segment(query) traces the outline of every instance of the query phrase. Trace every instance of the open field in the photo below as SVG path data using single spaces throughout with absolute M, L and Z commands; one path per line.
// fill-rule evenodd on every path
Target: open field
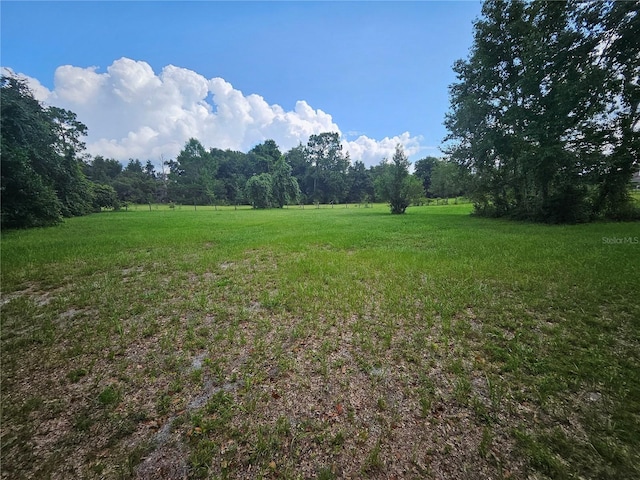
M 405 216 L 392 216 L 385 205 L 372 208 L 316 208 L 273 210 L 145 207 L 72 219 L 53 229 L 5 232 L 2 237 L 2 478 L 282 478 L 640 478 L 640 223 L 609 223 L 569 226 L 544 226 L 469 217 L 470 205 L 411 207 Z

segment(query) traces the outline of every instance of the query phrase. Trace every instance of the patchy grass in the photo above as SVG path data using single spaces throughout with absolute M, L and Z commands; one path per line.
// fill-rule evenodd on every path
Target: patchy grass
M 414 207 L 405 216 L 390 216 L 385 205 L 372 208 L 295 208 L 268 211 L 148 207 L 67 220 L 63 225 L 41 230 L 2 232 L 2 478 L 414 478 L 640 478 L 640 307 L 638 285 L 640 223 L 607 223 L 571 226 L 543 226 L 470 217 L 468 205 Z

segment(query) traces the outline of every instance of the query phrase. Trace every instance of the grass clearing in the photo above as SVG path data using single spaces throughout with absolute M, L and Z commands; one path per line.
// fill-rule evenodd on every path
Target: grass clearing
M 338 478 L 352 477 L 386 478 L 636 478 L 640 476 L 640 306 L 638 295 L 640 223 L 603 223 L 569 226 L 546 226 L 470 217 L 470 205 L 412 207 L 405 216 L 389 216 L 387 208 L 294 208 L 274 210 L 145 207 L 66 220 L 63 226 L 2 234 L 2 478 Z

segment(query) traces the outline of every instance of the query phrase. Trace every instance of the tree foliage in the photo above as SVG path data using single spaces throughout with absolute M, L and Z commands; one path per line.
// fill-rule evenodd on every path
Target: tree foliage
M 419 178 L 422 182 L 425 192 L 429 193 L 431 185 L 431 177 L 433 168 L 439 160 L 438 158 L 429 156 L 415 162 L 414 167 L 414 175 Z
M 450 87 L 451 110 L 445 121 L 451 142 L 448 152 L 453 159 L 473 174 L 473 199 L 478 213 L 555 222 L 571 222 L 587 220 L 602 211 L 605 204 L 624 204 L 625 190 L 633 172 L 638 169 L 637 156 L 633 159 L 633 128 L 637 128 L 637 102 L 632 108 L 638 85 L 637 3 L 626 2 L 587 5 L 576 2 L 526 2 L 519 0 L 489 0 L 483 4 L 482 17 L 475 25 L 474 42 L 470 57 L 453 66 L 459 81 Z M 635 80 L 626 81 L 629 68 L 635 68 Z
M 348 156 L 342 154 L 342 146 L 336 133 L 327 133 L 311 137 L 308 144 L 294 147 L 283 155 L 276 143 L 272 139 L 259 144 L 246 153 L 215 148 L 208 150 L 196 139 L 190 139 L 175 159 L 164 162 L 162 172 L 156 172 L 153 163 L 132 159 L 124 166 L 118 161 L 97 156 L 84 164 L 85 175 L 93 182 L 112 186 L 116 191 L 120 202 L 145 203 L 150 201 L 169 202 L 180 204 L 254 204 L 253 199 L 247 196 L 247 183 L 250 178 L 264 174 L 270 175 L 272 185 L 271 196 L 268 203 L 269 207 L 278 207 L 297 202 L 310 203 L 314 202 L 329 203 L 376 201 L 373 185 L 376 173 L 358 161 L 351 163 Z M 169 170 L 165 175 L 164 166 Z
M 336 203 L 344 200 L 349 190 L 346 177 L 350 162 L 347 156 L 343 155 L 338 133 L 332 132 L 328 132 L 317 135 L 311 135 L 304 152 L 308 165 L 306 173 L 307 178 L 304 183 L 313 185 L 308 196 L 312 201 L 322 203 Z
M 407 207 L 411 204 L 412 196 L 415 197 L 415 182 L 409 172 L 409 168 L 410 164 L 403 150 L 401 145 L 397 145 L 391 162 L 389 163 L 383 161 L 380 167 L 382 174 L 378 177 L 377 184 L 379 195 L 383 196 L 389 203 L 392 214 L 404 214 Z
M 216 176 L 218 168 L 218 163 L 211 153 L 207 151 L 197 139 L 191 138 L 186 144 L 175 160 L 168 163 L 170 171 L 169 176 L 169 184 L 171 198 L 180 203 L 191 204 L 212 204 L 215 200 L 222 188 Z
M 103 208 L 107 208 L 117 210 L 120 208 L 120 204 L 117 193 L 114 188 L 109 185 L 96 183 L 93 183 L 91 187 L 92 189 L 92 197 L 93 201 L 92 204 L 95 211 L 99 212 Z
M 429 193 L 436 197 L 448 199 L 448 198 L 461 195 L 466 189 L 467 184 L 465 172 L 459 165 L 453 162 L 444 160 L 437 160 L 434 164 L 431 172 Z
M 409 175 L 406 180 L 406 184 L 405 188 L 408 200 L 410 204 L 417 205 L 421 205 L 425 198 L 425 192 L 422 181 L 414 175 Z
M 269 208 L 272 204 L 272 191 L 273 185 L 272 176 L 267 173 L 260 173 L 262 174 L 252 176 L 247 182 L 246 187 L 246 197 L 254 208 L 262 209 Z
M 249 161 L 253 168 L 253 176 L 262 173 L 271 173 L 275 165 L 282 155 L 279 148 L 274 140 L 269 139 L 262 143 L 257 145 L 248 152 Z
M 280 208 L 291 203 L 295 203 L 299 200 L 300 192 L 298 182 L 291 174 L 292 168 L 286 161 L 282 154 L 273 166 L 272 181 L 272 200 L 275 207 Z
M 0 80 L 1 94 L 1 156 L 2 168 L 1 195 L 2 226 L 12 228 L 50 225 L 59 222 L 63 216 L 83 215 L 93 210 L 90 185 L 82 171 L 82 156 L 84 145 L 81 140 L 86 133 L 86 127 L 78 120 L 73 112 L 54 107 L 45 108 L 37 101 L 23 80 L 11 75 L 3 75 Z
M 347 201 L 351 202 L 360 203 L 368 199 L 372 199 L 374 196 L 374 181 L 371 171 L 367 169 L 362 161 L 356 161 L 351 165 L 349 165 L 347 175 L 346 181 L 349 187 L 349 191 L 347 197 Z

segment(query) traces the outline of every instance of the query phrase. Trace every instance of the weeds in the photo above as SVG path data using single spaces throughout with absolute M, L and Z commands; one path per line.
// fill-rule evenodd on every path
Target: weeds
M 104 406 L 117 405 L 120 401 L 121 395 L 118 389 L 111 384 L 104 389 L 100 392 L 97 398 L 98 402 Z

